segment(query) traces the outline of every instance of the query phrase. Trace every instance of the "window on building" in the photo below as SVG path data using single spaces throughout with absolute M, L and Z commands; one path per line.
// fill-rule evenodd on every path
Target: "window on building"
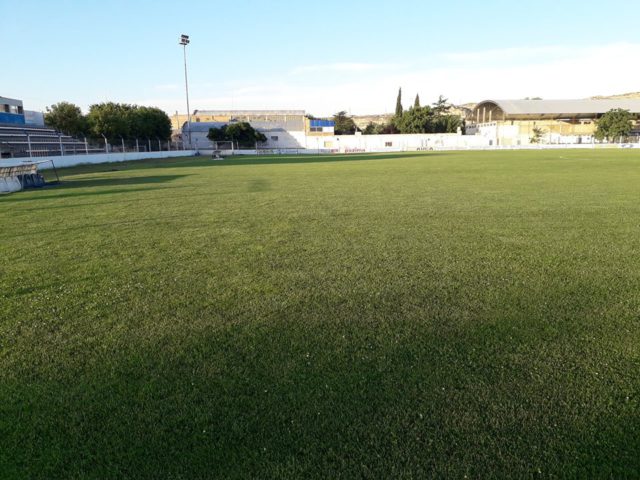
M 278 141 L 279 137 L 277 136 L 272 136 L 270 137 L 272 141 Z
M 391 147 L 393 146 L 393 142 L 385 142 L 385 147 Z

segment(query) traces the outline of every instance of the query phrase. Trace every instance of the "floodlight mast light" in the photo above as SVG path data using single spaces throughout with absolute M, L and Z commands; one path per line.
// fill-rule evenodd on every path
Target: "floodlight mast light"
M 189 100 L 188 82 L 187 71 L 186 46 L 190 43 L 189 36 L 182 34 L 180 38 L 180 43 L 183 47 L 184 55 L 184 68 L 185 80 L 186 98 L 188 119 L 187 126 L 189 148 L 192 148 L 191 129 L 191 122 Z

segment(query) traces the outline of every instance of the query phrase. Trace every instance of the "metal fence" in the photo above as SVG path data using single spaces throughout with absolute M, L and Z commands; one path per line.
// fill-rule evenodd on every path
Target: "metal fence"
M 152 152 L 186 150 L 185 145 L 180 141 L 165 141 L 158 138 L 110 139 L 103 137 L 103 141 L 92 140 L 85 138 L 80 139 L 55 133 L 51 131 L 26 131 L 20 132 L 16 129 L 0 128 L 0 158 L 31 158 L 74 155 L 86 155 L 102 153 L 135 152 Z

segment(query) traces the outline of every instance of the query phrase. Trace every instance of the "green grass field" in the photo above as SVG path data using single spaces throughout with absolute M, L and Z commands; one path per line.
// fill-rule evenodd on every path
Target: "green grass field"
M 516 478 L 640 478 L 640 151 L 573 150 L 262 158 L 217 162 L 202 158 L 94 166 L 63 170 L 61 186 L 0 197 L 0 479 L 61 479 Z

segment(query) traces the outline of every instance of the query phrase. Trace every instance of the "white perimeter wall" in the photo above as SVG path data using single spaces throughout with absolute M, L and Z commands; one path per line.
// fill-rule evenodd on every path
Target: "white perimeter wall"
M 304 131 L 267 131 L 263 129 L 257 129 L 267 137 L 267 141 L 261 145 L 265 148 L 278 149 L 305 148 L 305 137 L 306 135 Z M 207 138 L 207 132 L 192 132 L 192 142 L 194 148 L 209 150 L 213 149 L 213 142 Z M 188 145 L 188 137 L 184 133 L 183 138 Z M 274 140 L 275 136 L 278 139 Z
M 492 146 L 525 146 L 531 144 L 531 134 L 521 134 L 520 125 L 498 125 L 495 123 L 487 123 L 475 128 L 477 135 L 484 137 L 489 141 Z M 595 142 L 594 137 L 589 135 L 561 135 L 557 133 L 546 132 L 541 136 L 540 143 L 545 144 L 590 144 Z
M 401 151 L 422 149 L 426 150 L 442 148 L 449 149 L 457 148 L 464 149 L 490 146 L 492 139 L 487 135 L 433 134 L 404 134 L 382 135 L 340 135 L 322 136 L 308 135 L 303 131 L 273 131 L 259 130 L 267 136 L 267 142 L 261 145 L 260 149 L 289 149 L 328 150 L 344 153 L 353 150 L 368 152 Z M 194 146 L 201 150 L 207 151 L 213 149 L 213 144 L 206 137 L 206 132 L 192 132 L 192 139 Z M 277 140 L 272 139 L 277 136 Z
M 406 134 L 372 135 L 308 136 L 304 132 L 287 132 L 290 136 L 287 142 L 268 142 L 262 145 L 260 149 L 263 154 L 298 153 L 302 154 L 331 153 L 387 152 L 430 150 L 481 149 L 489 147 L 491 144 L 488 138 L 478 135 L 442 134 Z M 237 150 L 233 152 L 227 150 L 220 152 L 225 156 L 233 154 L 244 155 L 256 154 L 255 150 Z M 211 155 L 212 149 L 199 149 L 203 155 Z
M 184 151 L 143 152 L 112 153 L 81 155 L 53 156 L 0 160 L 0 167 L 20 165 L 25 163 L 38 162 L 45 162 L 39 168 L 44 169 L 48 169 L 52 168 L 52 161 L 56 168 L 61 168 L 87 164 L 94 164 L 129 161 L 152 159 L 182 157 L 193 156 L 196 152 L 192 150 Z
M 388 135 L 351 135 L 329 136 L 306 136 L 306 148 L 313 150 L 321 149 L 332 150 L 345 153 L 361 151 L 366 152 L 407 151 L 439 149 L 451 149 L 455 148 L 464 149 L 483 147 L 489 146 L 489 140 L 481 136 L 452 134 L 392 134 Z

